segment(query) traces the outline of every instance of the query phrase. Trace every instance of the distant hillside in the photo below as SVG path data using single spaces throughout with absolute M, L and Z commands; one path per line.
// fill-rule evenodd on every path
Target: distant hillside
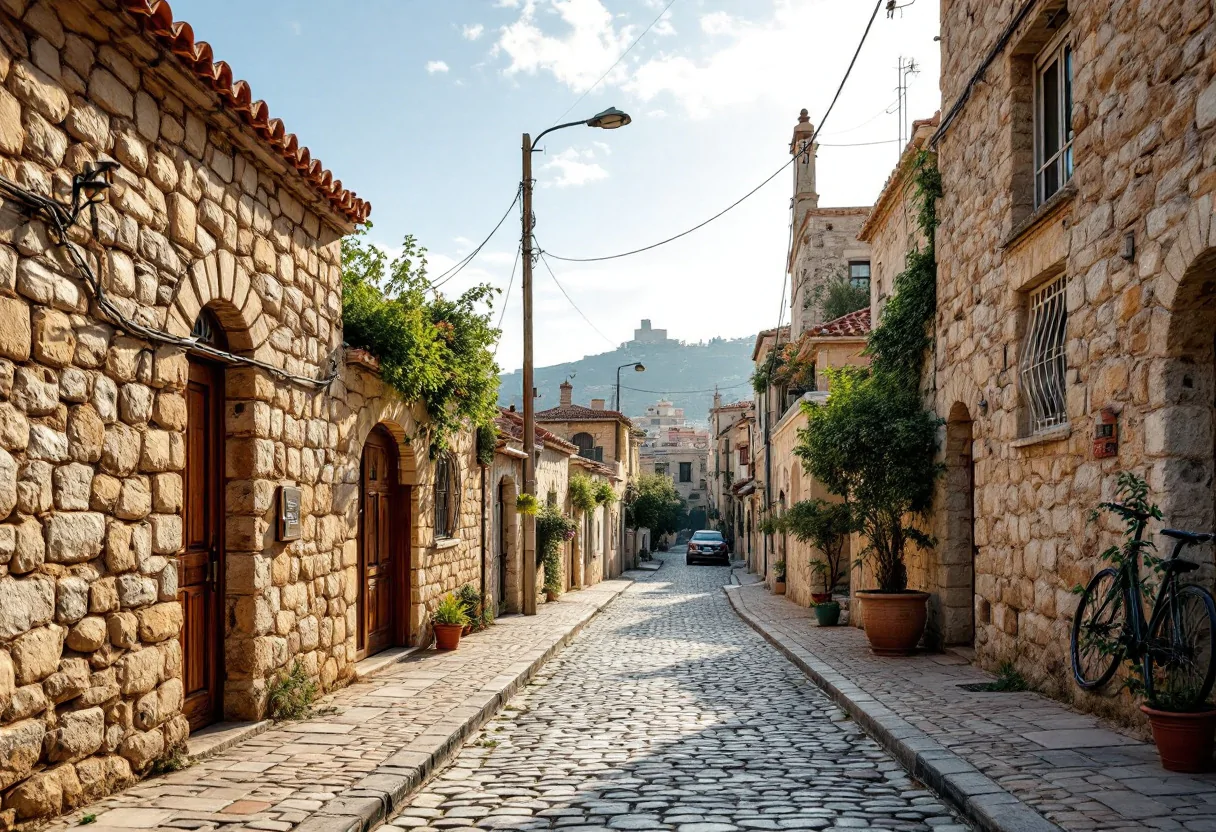
M 641 361 L 647 369 L 643 374 L 625 368 L 621 373 L 623 411 L 630 417 L 644 413 L 646 406 L 664 397 L 685 410 L 687 419 L 703 422 L 707 420 L 715 383 L 721 390 L 725 402 L 751 397 L 750 379 L 753 369 L 751 357 L 755 337 L 734 339 L 714 339 L 704 344 L 682 344 L 674 341 L 658 344 L 629 343 L 614 351 L 585 357 L 578 361 L 536 369 L 536 384 L 540 397 L 535 405 L 539 411 L 559 403 L 559 384 L 568 377 L 574 386 L 574 402 L 587 405 L 592 398 L 604 398 L 607 407 L 612 408 L 616 368 L 625 362 Z M 522 379 L 519 371 L 501 376 L 500 405 L 522 407 Z

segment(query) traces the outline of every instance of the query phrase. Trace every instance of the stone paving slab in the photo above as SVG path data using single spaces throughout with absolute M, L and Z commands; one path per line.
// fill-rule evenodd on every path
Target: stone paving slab
M 420 651 L 319 701 L 317 716 L 305 722 L 284 722 L 178 772 L 144 780 L 129 789 L 57 819 L 48 830 L 76 829 L 87 816 L 93 817 L 84 827 L 94 832 L 140 829 L 265 830 L 272 832 L 342 832 L 371 829 L 393 813 L 410 794 L 549 660 L 572 640 L 584 626 L 633 582 L 629 574 L 541 605 L 536 617 L 504 616 L 489 630 L 466 637 L 456 652 Z
M 1188 832 L 1216 832 L 1216 773 L 1183 776 L 1160 768 L 1155 748 L 1105 722 L 1032 692 L 1000 693 L 967 691 L 960 685 L 991 681 L 993 677 L 954 654 L 923 654 L 906 658 L 880 658 L 870 652 L 863 632 L 851 627 L 818 628 L 811 611 L 774 594 L 737 569 L 735 585 L 723 588 L 737 614 L 789 658 L 916 776 L 952 801 L 976 825 L 991 832 L 1045 832 L 1049 830 L 1184 830 Z

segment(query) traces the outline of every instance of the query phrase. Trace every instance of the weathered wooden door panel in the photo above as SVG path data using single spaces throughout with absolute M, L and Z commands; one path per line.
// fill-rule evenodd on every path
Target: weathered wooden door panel
M 362 458 L 359 568 L 361 577 L 359 613 L 360 621 L 357 636 L 359 654 L 365 656 L 404 642 L 400 624 L 408 594 L 405 590 L 406 570 L 401 551 L 403 543 L 402 534 L 408 527 L 408 517 L 402 509 L 401 490 L 397 484 L 398 476 L 396 447 L 392 438 L 383 428 L 376 428 L 369 436 L 365 444 Z
M 222 717 L 222 679 L 223 633 L 221 581 L 223 573 L 222 508 L 223 381 L 220 369 L 208 363 L 191 361 L 187 391 L 186 466 L 184 482 L 184 548 L 178 559 L 179 597 L 184 616 L 180 637 L 183 654 L 184 711 L 193 731 L 215 722 Z

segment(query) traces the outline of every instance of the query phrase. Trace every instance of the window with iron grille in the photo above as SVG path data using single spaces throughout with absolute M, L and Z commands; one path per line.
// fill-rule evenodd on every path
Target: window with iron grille
M 1065 299 L 1066 277 L 1062 275 L 1031 293 L 1028 298 L 1028 321 L 1020 366 L 1021 396 L 1025 414 L 1025 425 L 1028 433 L 1035 433 L 1066 423 L 1065 386 L 1066 369 L 1065 340 L 1067 317 Z
M 436 460 L 435 497 L 435 530 L 437 538 L 452 538 L 455 534 L 458 499 L 457 494 L 458 488 L 455 469 L 455 461 L 451 453 L 444 453 Z
M 679 482 L 684 483 L 688 483 L 692 481 L 692 462 L 679 462 Z
M 1073 57 L 1068 32 L 1060 32 L 1040 54 L 1035 67 L 1035 107 L 1034 111 L 1035 165 L 1035 207 L 1044 203 L 1069 181 L 1073 173 L 1072 89 Z

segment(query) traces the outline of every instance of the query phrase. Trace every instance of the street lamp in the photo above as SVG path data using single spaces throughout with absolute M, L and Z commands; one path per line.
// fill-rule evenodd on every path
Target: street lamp
M 631 362 L 619 366 L 616 371 L 616 381 L 615 392 L 614 409 L 621 412 L 621 393 L 620 370 L 626 367 L 633 367 L 637 373 L 644 372 L 647 368 L 640 362 Z
M 541 139 L 550 132 L 574 126 L 585 126 L 603 129 L 615 129 L 630 124 L 631 117 L 613 106 L 587 119 L 556 125 L 545 130 L 533 140 L 527 132 L 522 135 L 522 281 L 524 329 L 523 344 L 523 450 L 526 455 L 524 462 L 524 494 L 536 495 L 536 481 L 533 342 L 532 255 L 532 194 L 533 188 L 531 164 L 531 157 Z M 534 514 L 523 514 L 524 614 L 535 615 L 537 606 L 536 587 L 536 531 Z

